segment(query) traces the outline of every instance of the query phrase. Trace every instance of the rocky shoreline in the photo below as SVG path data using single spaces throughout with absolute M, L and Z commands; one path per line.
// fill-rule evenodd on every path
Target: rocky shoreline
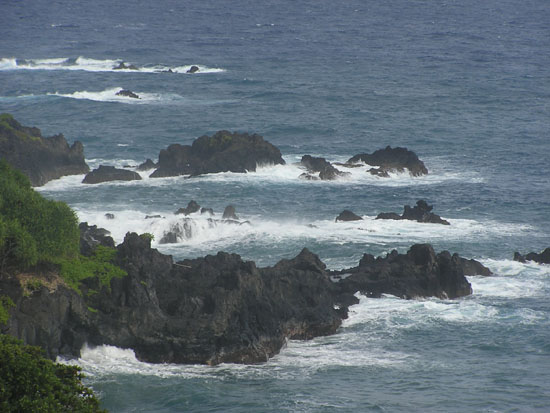
M 109 345 L 133 349 L 140 360 L 155 363 L 198 363 L 205 364 L 262 362 L 278 353 L 288 339 L 306 339 L 336 333 L 350 306 L 358 302 L 357 292 L 373 298 L 387 293 L 408 299 L 422 297 L 456 298 L 471 294 L 471 287 L 464 275 L 491 275 L 490 271 L 475 260 L 467 260 L 444 251 L 437 255 L 429 244 L 413 245 L 405 255 L 394 251 L 384 257 L 364 256 L 356 267 L 330 272 L 320 258 L 305 248 L 294 259 L 285 259 L 270 267 L 261 268 L 237 255 L 221 252 L 216 255 L 174 262 L 172 257 L 153 249 L 147 236 L 129 233 L 117 248 L 115 263 L 128 273 L 124 278 L 113 278 L 109 286 L 102 286 L 98 277 L 86 279 L 81 286 L 81 295 L 69 287 L 52 271 L 35 274 L 35 278 L 46 280 L 29 290 L 21 280 L 22 274 L 2 277 L 0 281 L 1 290 L 15 302 L 8 324 L 1 331 L 20 338 L 29 344 L 40 345 L 52 359 L 58 356 L 78 357 L 83 345 Z M 81 223 L 81 252 L 88 255 L 99 245 L 113 246 L 112 239 L 101 229 Z

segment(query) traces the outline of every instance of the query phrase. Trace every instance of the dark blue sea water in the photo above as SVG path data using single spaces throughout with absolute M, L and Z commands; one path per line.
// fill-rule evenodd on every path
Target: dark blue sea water
M 88 1 L 0 1 L 0 112 L 11 112 L 22 124 L 39 127 L 46 136 L 62 132 L 69 141 L 82 140 L 88 164 L 137 165 L 172 143 L 188 144 L 198 137 L 221 129 L 258 133 L 282 150 L 287 166 L 266 166 L 246 175 L 226 173 L 194 178 L 147 179 L 139 182 L 84 186 L 81 176 L 63 178 L 40 189 L 43 195 L 68 202 L 83 220 L 108 228 L 119 242 L 127 231 L 154 233 L 156 242 L 179 219 L 172 213 L 193 199 L 219 213 L 230 203 L 250 226 L 213 225 L 194 216 L 190 239 L 157 248 L 178 258 L 201 256 L 221 250 L 235 252 L 264 266 L 295 255 L 306 245 L 333 269 L 355 265 L 365 251 L 376 255 L 422 242 L 481 260 L 497 274 L 490 278 L 470 277 L 475 294 L 459 300 L 362 299 L 337 335 L 304 342 L 291 342 L 279 355 L 263 365 L 207 367 L 145 364 L 137 361 L 130 350 L 111 348 L 85 349 L 79 362 L 106 407 L 115 412 L 348 412 L 381 411 L 515 412 L 548 411 L 550 404 L 550 266 L 512 262 L 513 252 L 539 251 L 550 246 L 550 5 L 547 0 L 504 0 L 276 1 Z M 409 147 L 427 164 L 430 174 L 416 179 L 403 174 L 383 180 L 356 169 L 351 177 L 334 182 L 310 182 L 297 178 L 303 171 L 293 164 L 305 153 L 339 161 L 389 145 Z M 422 197 L 452 226 L 373 219 L 381 211 L 401 212 L 404 204 L 413 204 Z M 365 217 L 360 223 L 334 223 L 334 218 L 345 208 Z M 141 95 L 140 101 L 114 96 L 123 87 Z M 121 61 L 137 66 L 139 70 L 113 71 Z M 161 214 L 165 219 L 143 220 L 146 214 Z M 199 74 L 185 74 L 192 64 L 200 67 Z M 107 211 L 117 218 L 106 220 Z

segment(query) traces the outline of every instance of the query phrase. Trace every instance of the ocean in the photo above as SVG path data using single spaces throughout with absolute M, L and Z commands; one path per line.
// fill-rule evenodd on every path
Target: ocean
M 189 144 L 198 137 L 221 129 L 259 134 L 280 149 L 287 165 L 264 165 L 248 174 L 222 173 L 198 177 L 150 178 L 142 171 L 143 181 L 84 185 L 81 176 L 63 177 L 37 189 L 43 196 L 67 202 L 83 221 L 109 229 L 118 243 L 128 231 L 153 233 L 153 246 L 179 260 L 227 250 L 265 267 L 296 255 L 306 246 L 333 270 L 355 266 L 365 252 L 380 256 L 394 249 L 404 253 L 414 243 L 431 243 L 436 251 L 448 250 L 481 261 L 496 274 L 489 278 L 470 276 L 474 294 L 458 300 L 362 298 L 336 335 L 305 341 L 290 341 L 280 354 L 263 364 L 206 366 L 158 365 L 139 362 L 131 350 L 110 347 L 84 348 L 79 363 L 104 407 L 114 412 L 520 412 L 549 411 L 550 402 L 550 266 L 512 261 L 514 252 L 539 252 L 550 246 L 550 7 L 548 0 L 502 0 L 276 1 L 89 1 L 3 0 L 0 4 L 0 112 L 10 112 L 23 125 L 39 127 L 45 137 L 62 132 L 69 142 L 82 141 L 88 165 L 136 166 L 173 143 Z M 366 167 L 352 170 L 352 175 L 335 181 L 308 181 L 298 178 L 303 171 L 296 164 L 304 153 L 342 162 L 357 154 L 388 147 L 405 146 L 425 162 L 430 174 L 419 178 L 400 173 L 384 179 L 366 173 Z M 240 218 L 251 225 L 214 224 L 196 215 L 188 225 L 188 237 L 175 244 L 158 244 L 165 231 L 181 220 L 173 213 L 192 199 L 220 215 L 226 205 L 234 205 Z M 379 212 L 400 212 L 420 199 L 426 200 L 451 226 L 374 219 Z M 359 222 L 336 223 L 334 218 L 346 208 L 365 218 Z M 114 94 L 128 88 L 142 97 L 138 100 Z M 122 62 L 138 69 L 114 70 Z M 185 73 L 196 64 L 198 73 Z

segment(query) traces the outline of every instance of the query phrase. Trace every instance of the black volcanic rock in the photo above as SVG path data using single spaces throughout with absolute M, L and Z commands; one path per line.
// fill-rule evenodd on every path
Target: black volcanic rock
M 83 222 L 79 224 L 80 236 L 80 253 L 86 256 L 91 256 L 95 250 L 98 245 L 115 248 L 115 244 L 113 239 L 110 235 L 109 231 L 103 228 L 99 228 L 95 225 L 90 226 L 87 222 Z
M 241 363 L 261 362 L 278 353 L 288 339 L 306 339 L 335 333 L 347 314 L 347 307 L 358 302 L 354 295 L 358 291 L 372 297 L 386 293 L 406 298 L 433 296 L 444 298 L 460 297 L 471 293 L 471 286 L 465 278 L 466 268 L 473 268 L 470 262 L 446 251 L 436 254 L 431 246 L 426 244 L 412 246 L 406 254 L 399 254 L 395 251 L 383 258 L 365 254 L 358 266 L 346 270 L 329 272 L 320 258 L 305 248 L 293 259 L 283 260 L 271 267 L 259 268 L 252 262 L 242 260 L 238 255 L 225 253 L 177 262 L 151 248 L 151 237 L 129 233 L 117 248 L 115 263 L 127 272 L 127 277 L 111 279 L 110 288 L 102 287 L 98 278 L 87 278 L 81 285 L 82 295 L 70 289 L 54 274 L 45 275 L 42 286 L 30 294 L 23 294 L 23 287 L 15 276 L 0 274 L 0 290 L 16 303 L 6 326 L 1 331 L 21 338 L 28 344 L 41 345 L 51 359 L 61 355 L 78 356 L 83 343 L 95 346 L 104 344 L 133 349 L 140 360 L 151 362 L 195 363 L 216 364 L 224 362 Z M 83 234 L 90 234 L 101 229 L 82 225 Z
M 450 223 L 442 218 L 438 215 L 431 212 L 433 206 L 429 205 L 423 200 L 418 200 L 415 207 L 411 207 L 405 204 L 403 214 L 400 216 L 394 212 L 386 213 L 381 213 L 375 218 L 378 219 L 407 220 L 411 220 L 416 221 L 422 223 L 436 223 L 446 225 L 450 225 Z
M 188 69 L 186 73 L 190 73 L 191 74 L 195 73 L 199 71 L 199 67 L 194 65 L 189 68 L 191 69 Z
M 353 221 L 362 220 L 362 218 L 351 211 L 349 210 L 343 210 L 336 218 L 336 222 L 341 221 Z
M 28 176 L 33 186 L 41 186 L 49 181 L 67 175 L 74 175 L 87 173 L 89 168 L 84 159 L 83 146 L 78 140 L 70 147 L 62 134 L 47 138 L 43 138 L 39 129 L 32 127 L 24 127 L 9 114 L 0 114 L 0 159 L 4 159 L 12 166 Z
M 200 210 L 200 206 L 196 201 L 192 200 L 188 203 L 188 204 L 186 208 L 180 208 L 174 213 L 176 214 L 180 214 L 189 215 L 192 213 L 198 212 Z
M 112 181 L 124 181 L 141 180 L 141 176 L 137 173 L 132 171 L 128 171 L 123 169 L 118 169 L 112 166 L 100 165 L 100 166 L 87 174 L 81 183 L 91 184 L 95 184 Z
M 123 89 L 121 90 L 114 95 L 128 97 L 136 99 L 141 99 L 139 96 L 130 90 Z
M 332 274 L 350 274 L 345 279 L 341 280 L 338 284 L 342 291 L 352 293 L 358 291 L 370 297 L 378 297 L 384 294 L 391 294 L 403 298 L 427 297 L 432 296 L 443 298 L 456 298 L 472 294 L 471 286 L 465 277 L 474 267 L 472 261 L 463 259 L 456 254 L 452 256 L 446 251 L 436 254 L 430 244 L 417 244 L 412 246 L 406 254 L 400 254 L 394 250 L 385 257 L 376 258 L 366 253 L 361 260 L 358 267 L 342 270 Z M 477 262 L 481 271 L 490 271 Z
M 236 211 L 234 206 L 230 205 L 228 205 L 224 210 L 222 217 L 224 219 L 239 220 L 238 216 L 236 215 Z
M 530 252 L 524 256 L 515 251 L 514 256 L 514 260 L 525 263 L 527 261 L 533 261 L 542 264 L 550 264 L 550 248 L 547 248 L 540 253 Z
M 310 173 L 319 173 L 319 178 L 322 180 L 333 180 L 343 176 L 349 175 L 349 173 L 340 171 L 324 158 L 320 157 L 313 157 L 309 155 L 304 155 L 301 160 L 301 165 L 305 167 Z M 307 174 L 302 176 L 303 178 L 310 179 L 316 179 L 312 176 Z
M 365 153 L 356 155 L 348 160 L 347 164 L 355 164 L 359 162 L 363 162 L 372 166 L 377 166 L 380 168 L 372 168 L 369 173 L 383 177 L 389 177 L 388 172 L 403 172 L 406 168 L 412 176 L 419 176 L 428 174 L 428 171 L 424 164 L 414 152 L 410 151 L 406 148 L 399 147 L 393 148 L 389 145 L 385 149 L 381 149 L 369 154 Z
M 142 171 L 144 171 L 156 168 L 157 166 L 157 164 L 150 159 L 148 157 L 148 159 L 137 167 L 137 170 Z
M 246 133 L 242 134 L 225 131 L 218 131 L 211 137 L 203 136 L 195 140 L 191 146 L 187 145 L 174 144 L 165 149 L 161 150 L 159 156 L 158 169 L 152 173 L 150 177 L 162 177 L 184 175 L 195 176 L 208 173 L 229 172 L 243 173 L 256 170 L 257 165 L 266 164 L 284 164 L 280 151 L 274 146 L 256 134 L 250 135 Z
M 130 64 L 128 65 L 123 62 L 122 62 L 117 65 L 118 66 L 113 67 L 113 70 L 138 70 L 140 69 L 136 66 L 132 64 Z

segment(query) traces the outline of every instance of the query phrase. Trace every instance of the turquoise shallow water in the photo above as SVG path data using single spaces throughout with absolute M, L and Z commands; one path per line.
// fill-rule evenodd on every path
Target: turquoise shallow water
M 549 267 L 511 262 L 513 252 L 540 251 L 550 245 L 550 74 L 550 9 L 545 1 L 433 1 L 263 2 L 133 2 L 114 5 L 105 0 L 85 3 L 33 1 L 0 3 L 0 112 L 11 112 L 22 124 L 38 126 L 46 136 L 62 132 L 69 141 L 82 140 L 88 164 L 136 165 L 172 143 L 190 143 L 196 137 L 223 129 L 259 133 L 281 149 L 288 166 L 262 168 L 248 175 L 220 174 L 198 178 L 146 179 L 138 183 L 83 186 L 80 177 L 63 178 L 39 189 L 46 196 L 63 200 L 76 209 L 81 219 L 108 228 L 119 242 L 127 231 L 154 232 L 157 241 L 177 219 L 172 213 L 192 199 L 219 213 L 230 203 L 250 226 L 211 225 L 195 216 L 190 240 L 157 248 L 178 258 L 201 256 L 221 250 L 235 252 L 264 266 L 294 256 L 306 245 L 333 269 L 355 265 L 364 252 L 379 254 L 423 242 L 481 260 L 498 275 L 490 279 L 471 278 L 475 295 L 456 301 L 425 300 L 403 301 L 390 297 L 362 301 L 337 335 L 306 342 L 290 342 L 280 355 L 265 364 L 250 366 L 158 366 L 139 363 L 128 350 L 105 348 L 84 351 L 81 363 L 106 407 L 113 411 L 272 412 L 441 411 L 472 412 L 546 411 L 550 401 L 549 383 L 550 347 L 548 292 Z M 384 180 L 356 171 L 350 179 L 335 182 L 306 182 L 297 178 L 302 171 L 292 164 L 306 153 L 341 162 L 360 152 L 370 152 L 388 145 L 409 147 L 423 159 L 431 173 L 421 179 L 400 175 Z M 451 221 L 450 227 L 403 222 L 373 221 L 378 212 L 397 211 L 421 198 L 434 205 L 434 212 Z M 366 218 L 358 224 L 336 224 L 333 219 L 346 207 Z M 131 89 L 143 97 L 139 102 L 114 96 L 119 88 Z M 112 71 L 121 60 L 139 66 L 140 71 Z M 184 74 L 191 64 L 201 66 L 198 75 Z M 145 214 L 159 214 L 167 218 L 145 222 Z M 104 218 L 107 211 L 116 215 L 115 221 Z

